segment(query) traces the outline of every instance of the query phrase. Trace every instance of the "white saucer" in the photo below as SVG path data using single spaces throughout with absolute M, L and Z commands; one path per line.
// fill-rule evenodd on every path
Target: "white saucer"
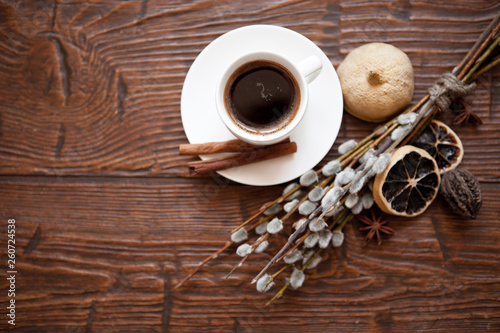
M 294 154 L 240 167 L 219 171 L 220 175 L 239 183 L 259 186 L 280 184 L 298 177 L 308 170 L 315 167 L 329 151 L 337 136 L 341 124 L 343 109 L 343 102 L 340 84 L 334 68 L 327 56 L 313 42 L 297 32 L 281 27 L 269 25 L 252 25 L 233 30 L 219 37 L 212 42 L 198 55 L 188 72 L 183 87 L 181 99 L 181 116 L 186 135 L 190 143 L 200 143 L 235 139 L 219 118 L 215 104 L 215 90 L 217 82 L 227 64 L 246 52 L 257 49 L 274 51 L 283 54 L 291 60 L 297 62 L 315 53 L 323 61 L 323 68 L 319 75 L 309 86 L 309 104 L 304 117 L 299 125 L 291 134 L 290 140 L 297 143 L 298 149 Z M 215 155 L 200 155 L 201 159 L 213 158 Z

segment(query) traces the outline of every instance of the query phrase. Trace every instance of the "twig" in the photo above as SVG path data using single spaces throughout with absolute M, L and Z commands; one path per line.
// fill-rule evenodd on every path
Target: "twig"
M 466 82 L 472 82 L 476 80 L 479 76 L 487 72 L 493 68 L 500 64 L 500 56 L 497 56 L 493 59 L 486 65 L 479 70 L 474 73 L 474 74 L 470 76 L 469 80 Z
M 250 254 L 254 252 L 257 247 L 263 242 L 268 239 L 269 235 L 267 232 L 266 234 L 261 237 L 257 240 L 257 242 L 252 245 L 251 252 L 242 258 L 239 263 L 235 266 L 233 268 L 225 277 L 226 279 L 230 277 L 236 269 L 242 266 L 242 265 L 250 255 Z
M 452 73 L 459 78 L 458 73 L 462 72 L 464 73 L 468 71 L 477 58 L 491 42 L 491 41 L 498 32 L 500 28 L 500 11 L 496 17 L 492 20 L 488 26 L 479 37 L 477 41 L 470 50 L 460 63 L 453 69 Z
M 500 41 L 500 37 L 499 37 L 494 40 L 494 41 L 479 58 L 475 62 L 473 67 L 469 70 L 465 76 L 464 75 L 463 81 L 466 82 L 470 79 L 471 75 L 481 66 L 486 59 L 497 46 Z
M 270 305 L 277 299 L 282 296 L 286 289 L 288 288 L 289 284 L 290 283 L 286 283 L 273 297 L 271 300 L 266 303 L 264 307 L 268 307 Z
M 183 284 L 198 272 L 206 263 L 215 258 L 223 252 L 232 245 L 234 244 L 231 240 L 230 242 L 228 242 L 221 248 L 208 257 L 203 260 L 196 268 L 192 270 L 190 274 L 189 274 L 179 283 L 174 287 L 176 289 L 183 285 Z
M 282 255 L 287 249 L 295 240 L 299 234 L 303 232 L 313 218 L 320 214 L 322 208 L 320 205 L 308 218 L 305 223 L 304 223 L 298 228 L 292 234 L 288 239 L 286 243 L 270 261 L 266 265 L 251 282 L 252 284 L 256 283 L 261 276 L 275 263 L 277 259 L 281 257 Z
M 282 296 L 290 284 L 288 281 L 265 305 L 265 307 L 267 307 L 271 304 L 278 298 Z M 308 259 L 300 269 L 303 272 L 313 261 L 317 256 L 319 256 L 323 249 L 320 248 Z
M 231 231 L 231 233 L 233 233 L 250 223 L 258 217 L 266 210 L 275 204 L 280 203 L 299 189 L 302 187 L 299 183 L 297 186 L 288 192 L 279 197 L 273 201 L 265 205 L 255 214 L 248 219 L 243 223 L 241 224 L 236 228 Z

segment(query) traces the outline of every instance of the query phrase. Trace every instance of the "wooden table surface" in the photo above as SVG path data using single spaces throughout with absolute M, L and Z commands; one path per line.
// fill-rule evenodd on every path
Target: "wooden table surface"
M 408 53 L 415 69 L 415 101 L 421 98 L 440 75 L 456 66 L 500 9 L 497 0 L 469 1 L 374 1 L 211 1 L 3 1 L 0 8 L 0 242 L 2 266 L 0 273 L 1 329 L 28 332 L 222 332 L 417 331 L 500 331 L 500 136 L 500 69 L 495 69 L 479 79 L 476 91 L 467 98 L 484 124 L 453 126 L 466 148 L 462 166 L 477 175 L 485 198 L 477 220 L 468 220 L 453 214 L 439 197 L 421 217 L 410 219 L 389 217 L 389 225 L 398 233 L 380 246 L 373 242 L 363 248 L 364 234 L 355 220 L 346 226 L 344 246 L 328 250 L 328 259 L 308 274 L 303 288 L 289 291 L 269 309 L 262 307 L 273 293 L 259 294 L 249 282 L 270 258 L 273 251 L 253 257 L 227 281 L 224 276 L 239 260 L 232 249 L 206 266 L 200 273 L 178 290 L 172 287 L 204 258 L 225 244 L 229 232 L 266 202 L 279 196 L 284 186 L 258 187 L 240 185 L 216 175 L 188 178 L 186 164 L 198 158 L 178 155 L 178 144 L 187 143 L 180 116 L 180 97 L 186 73 L 199 53 L 214 39 L 232 29 L 253 24 L 272 24 L 290 28 L 308 37 L 323 50 L 336 67 L 353 48 L 368 42 L 380 41 L 393 44 Z M 15 326 L 8 325 L 7 219 L 16 220 Z M 345 114 L 337 141 L 321 163 L 338 156 L 337 145 L 349 139 L 361 140 L 375 127 Z

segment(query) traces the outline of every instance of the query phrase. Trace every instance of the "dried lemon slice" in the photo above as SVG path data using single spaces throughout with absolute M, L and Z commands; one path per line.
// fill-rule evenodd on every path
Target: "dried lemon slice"
M 428 152 L 436 161 L 441 175 L 446 172 L 456 168 L 461 163 L 464 153 L 463 144 L 455 132 L 442 122 L 435 120 L 433 120 L 415 141 L 413 145 Z
M 390 162 L 386 169 L 375 177 L 373 189 L 373 194 L 375 201 L 381 210 L 389 214 L 411 217 L 421 214 L 431 203 L 437 195 L 440 183 L 440 177 L 436 161 L 425 151 L 419 148 L 407 145 L 398 149 L 392 154 Z

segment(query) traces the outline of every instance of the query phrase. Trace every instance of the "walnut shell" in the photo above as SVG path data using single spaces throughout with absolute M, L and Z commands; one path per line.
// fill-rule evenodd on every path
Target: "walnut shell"
M 482 195 L 479 182 L 475 176 L 467 170 L 461 169 L 456 169 L 445 173 L 442 177 L 440 191 L 440 193 L 455 213 L 475 219 L 482 204 Z

